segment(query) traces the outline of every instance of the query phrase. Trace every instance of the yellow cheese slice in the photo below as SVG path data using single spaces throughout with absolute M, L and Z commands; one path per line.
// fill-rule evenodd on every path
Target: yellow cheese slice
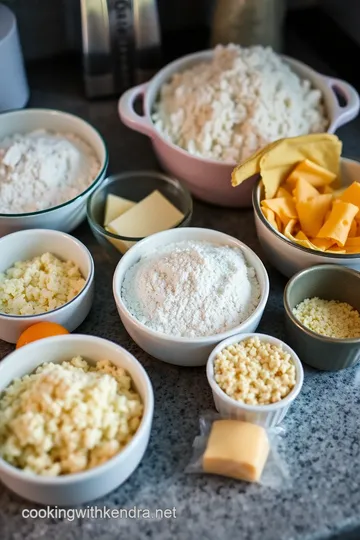
M 338 198 L 343 201 L 349 203 L 356 205 L 360 211 L 360 183 L 358 182 L 353 182 Z
M 268 438 L 264 428 L 254 424 L 228 419 L 230 420 L 218 420 L 213 423 L 205 452 L 203 458 L 203 470 L 208 473 L 221 475 L 250 482 L 255 482 L 259 480 L 267 460 L 270 448 Z
M 275 213 L 270 209 L 265 207 L 261 207 L 263 208 L 261 209 L 266 219 L 270 224 L 273 227 L 277 230 L 279 230 L 279 227 L 277 223 Z
M 345 245 L 346 248 L 351 247 L 360 247 L 360 236 L 356 237 L 349 237 L 346 242 Z
M 308 237 L 316 237 L 318 233 L 323 225 L 325 217 L 331 206 L 332 202 L 332 194 L 316 195 L 316 197 L 306 201 L 301 201 L 296 204 L 296 208 L 299 218 L 301 228 Z
M 131 208 L 136 205 L 136 203 L 127 199 L 117 196 L 113 194 L 108 194 L 107 196 L 105 208 L 104 227 L 105 227 L 111 222 Z
M 356 219 L 354 219 L 351 224 L 351 226 L 349 231 L 348 238 L 352 238 L 357 236 L 357 232 L 358 226 Z
M 240 163 L 233 171 L 231 177 L 232 186 L 235 187 L 239 185 L 244 181 L 253 176 L 260 173 L 260 160 L 261 156 L 272 148 L 276 146 L 280 141 L 274 141 L 263 148 L 259 150 L 253 154 L 247 159 Z
M 275 198 L 288 198 L 292 199 L 292 195 L 291 194 L 288 190 L 281 186 L 276 193 Z
M 332 246 L 334 245 L 334 241 L 330 239 L 322 238 L 311 238 L 311 243 L 317 248 L 322 251 L 326 251 L 327 250 Z
M 319 193 L 316 188 L 311 185 L 308 181 L 300 177 L 296 182 L 294 192 L 294 196 L 296 200 L 296 203 L 309 201 L 319 196 Z
M 261 206 L 271 209 L 280 219 L 284 226 L 286 226 L 290 219 L 297 219 L 297 214 L 294 201 L 289 198 L 275 198 L 273 199 L 265 199 L 261 202 Z
M 174 206 L 158 191 L 155 191 L 122 215 L 108 224 L 109 229 L 116 234 L 121 236 L 137 238 L 142 238 L 150 235 L 176 226 L 184 217 L 182 213 Z
M 358 211 L 358 207 L 350 203 L 344 202 L 340 200 L 335 200 L 329 217 L 324 224 L 317 235 L 320 238 L 328 238 L 333 240 L 338 246 L 343 247 L 347 239 L 350 230 L 351 224 Z
M 320 193 L 325 194 L 334 194 L 334 190 L 330 185 L 326 185 L 322 187 L 320 187 L 318 188 Z
M 307 159 L 320 166 L 336 176 L 337 177 L 339 173 L 339 168 L 342 145 L 338 138 L 334 135 L 326 134 L 314 134 L 310 135 L 280 140 L 274 148 L 263 154 L 260 158 L 260 171 L 265 188 L 265 198 L 273 198 L 278 189 L 290 174 L 297 164 Z
M 327 185 L 332 183 L 336 178 L 336 174 L 325 168 L 321 166 L 309 159 L 306 159 L 298 163 L 287 178 L 286 183 L 291 186 L 296 184 L 299 179 L 303 179 L 310 184 L 315 187 L 319 187 Z
M 137 242 L 129 241 L 125 241 L 118 239 L 107 237 L 107 239 L 120 253 L 124 254 Z M 113 234 L 118 234 L 110 227 L 109 226 L 105 227 L 105 229 Z
M 296 234 L 296 230 L 295 230 L 298 224 L 298 221 L 295 219 L 291 219 L 286 226 L 283 233 L 287 238 L 292 239 L 294 234 Z

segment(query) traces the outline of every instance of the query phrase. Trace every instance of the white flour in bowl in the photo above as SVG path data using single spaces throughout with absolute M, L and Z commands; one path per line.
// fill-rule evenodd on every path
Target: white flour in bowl
M 14 134 L 0 141 L 0 213 L 7 214 L 16 214 L 34 212 L 60 205 L 72 199 L 87 189 L 95 179 L 100 169 L 100 163 L 90 146 L 78 137 L 70 133 L 55 133 L 43 130 L 38 130 L 25 134 Z
M 254 269 L 247 265 L 241 249 L 233 247 L 197 241 L 176 242 L 159 249 L 154 253 L 144 256 L 126 272 L 122 287 L 122 298 L 127 308 L 134 317 L 151 329 L 170 335 L 192 338 L 217 334 L 231 329 L 245 321 L 256 308 L 260 299 L 260 288 Z

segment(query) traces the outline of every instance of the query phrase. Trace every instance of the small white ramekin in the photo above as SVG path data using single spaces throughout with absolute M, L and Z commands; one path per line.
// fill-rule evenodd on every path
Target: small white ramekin
M 82 472 L 55 477 L 49 477 L 30 474 L 16 468 L 0 458 L 0 479 L 8 488 L 24 498 L 44 505 L 76 506 L 104 496 L 125 482 L 139 464 L 147 447 L 151 430 L 154 406 L 154 400 L 151 382 L 145 370 L 132 354 L 116 344 L 104 339 L 86 335 L 74 334 L 46 338 L 20 348 L 0 362 L 0 393 L 14 380 L 34 371 L 39 365 L 45 362 L 59 363 L 79 355 L 91 363 L 106 359 L 115 365 L 126 369 L 133 381 L 135 387 L 142 399 L 144 406 L 143 418 L 135 435 L 123 450 L 101 465 Z
M 31 229 L 16 232 L 0 238 L 0 272 L 4 272 L 16 262 L 27 260 L 45 253 L 50 252 L 64 261 L 71 260 L 78 266 L 86 282 L 79 294 L 69 302 L 56 309 L 42 314 L 26 316 L 11 315 L 0 312 L 0 339 L 10 343 L 16 343 L 22 332 L 32 325 L 42 322 L 54 322 L 64 326 L 70 333 L 74 330 L 84 321 L 90 310 L 93 302 L 94 288 L 94 262 L 89 250 L 78 240 L 66 233 L 53 230 L 39 229 Z
M 257 424 L 266 427 L 273 427 L 281 423 L 288 411 L 291 405 L 298 395 L 302 387 L 304 375 L 302 364 L 299 358 L 293 350 L 284 342 L 272 336 L 255 333 L 237 334 L 223 341 L 216 346 L 209 357 L 206 370 L 208 382 L 212 390 L 215 407 L 220 414 L 225 417 L 229 417 Z M 283 399 L 276 403 L 268 405 L 249 405 L 238 402 L 227 395 L 220 387 L 215 380 L 214 375 L 214 361 L 216 357 L 222 350 L 228 346 L 245 340 L 252 337 L 256 337 L 265 342 L 280 346 L 290 354 L 295 365 L 296 373 L 296 382 L 295 386 L 289 394 Z

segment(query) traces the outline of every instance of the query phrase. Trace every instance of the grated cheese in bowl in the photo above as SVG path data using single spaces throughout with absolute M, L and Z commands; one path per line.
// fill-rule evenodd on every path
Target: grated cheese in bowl
M 0 313 L 24 316 L 40 314 L 57 309 L 70 301 L 79 294 L 85 284 L 85 280 L 76 264 L 71 261 L 62 261 L 49 252 L 25 261 L 18 261 L 4 273 L 0 273 Z
M 193 155 L 232 163 L 240 162 L 265 145 L 280 138 L 295 136 L 326 131 L 328 123 L 322 101 L 323 97 L 321 92 L 313 87 L 309 80 L 301 79 L 284 60 L 270 49 L 259 46 L 244 48 L 231 44 L 225 47 L 220 45 L 215 48 L 211 62 L 203 62 L 174 75 L 160 90 L 159 100 L 155 105 L 152 117 L 156 129 L 171 141 Z

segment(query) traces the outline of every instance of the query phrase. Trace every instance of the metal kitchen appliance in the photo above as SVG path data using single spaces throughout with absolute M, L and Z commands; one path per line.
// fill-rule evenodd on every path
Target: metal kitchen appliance
M 80 0 L 84 65 L 84 78 L 86 95 L 90 98 L 122 93 L 126 89 L 133 85 L 147 80 L 160 66 L 161 34 L 156 0 Z

